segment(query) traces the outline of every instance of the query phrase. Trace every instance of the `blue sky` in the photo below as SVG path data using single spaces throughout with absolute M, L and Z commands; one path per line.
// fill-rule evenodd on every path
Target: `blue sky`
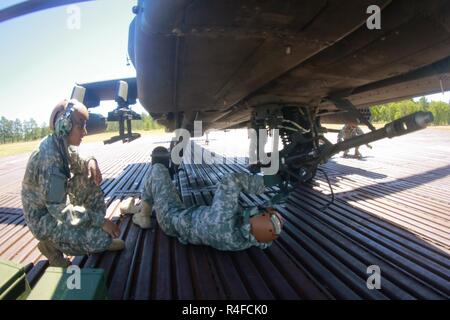
M 127 66 L 128 27 L 134 15 L 131 10 L 138 0 L 100 0 L 76 4 L 80 11 L 80 29 L 69 29 L 68 20 L 73 16 L 68 10 L 68 5 L 34 13 L 4 22 L 0 24 L 0 39 L 2 46 L 0 61 L 0 115 L 12 120 L 16 118 L 23 120 L 33 118 L 40 124 L 47 121 L 54 105 L 63 98 L 69 98 L 74 84 L 79 83 L 135 76 L 135 71 L 133 65 Z M 116 105 L 112 102 L 102 102 L 101 106 L 92 111 L 105 114 Z M 440 94 L 429 96 L 429 100 L 440 100 L 448 102 L 450 98 L 450 91 L 444 95 Z M 0 9 L 22 1 L 23 0 L 1 0 Z M 132 108 L 139 113 L 145 110 L 139 105 Z
M 12 119 L 18 118 L 23 120 L 32 117 L 40 124 L 47 121 L 53 106 L 62 98 L 69 98 L 74 84 L 79 83 L 135 76 L 135 70 L 132 65 L 127 66 L 128 26 L 134 16 L 131 10 L 138 0 L 102 0 L 77 4 L 80 14 L 80 29 L 70 29 L 67 24 L 73 16 L 73 11 L 68 12 L 68 5 L 37 12 L 4 22 L 0 24 L 0 39 L 2 46 L 0 64 L 0 115 Z M 114 102 L 106 102 L 94 110 L 104 114 L 114 106 Z M 21 1 L 1 1 L 1 9 Z M 141 112 L 143 108 L 133 107 L 134 111 Z

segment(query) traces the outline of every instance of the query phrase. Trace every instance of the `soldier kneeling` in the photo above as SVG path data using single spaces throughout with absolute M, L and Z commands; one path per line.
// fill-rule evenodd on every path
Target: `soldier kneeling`
M 170 178 L 166 159 L 155 157 L 155 150 L 152 155 L 152 168 L 146 179 L 140 206 L 136 205 L 134 198 L 129 198 L 122 202 L 121 209 L 122 213 L 134 213 L 133 222 L 143 228 L 150 228 L 150 218 L 153 207 L 155 209 L 157 220 L 161 228 L 167 235 L 177 237 L 182 244 L 206 245 L 211 246 L 219 250 L 230 251 L 243 250 L 253 246 L 265 249 L 278 237 L 281 232 L 284 221 L 280 214 L 270 207 L 263 211 L 254 210 L 250 212 L 240 210 L 238 202 L 240 192 L 244 191 L 251 194 L 260 194 L 265 190 L 264 177 L 245 173 L 232 173 L 224 177 L 219 184 L 212 202 L 211 206 L 196 206 L 185 208 Z M 167 155 L 168 160 L 168 150 L 164 148 Z M 157 153 L 161 153 L 161 146 Z M 244 212 L 249 213 L 246 217 Z
M 124 241 L 116 239 L 119 235 L 119 229 L 117 225 L 105 218 L 106 210 L 103 193 L 99 186 L 102 179 L 97 162 L 94 158 L 82 159 L 72 146 L 79 146 L 86 132 L 86 122 L 89 116 L 87 109 L 84 105 L 76 100 L 60 102 L 53 110 L 49 124 L 54 133 L 42 140 L 37 151 L 32 153 L 28 162 L 25 175 L 22 184 L 22 201 L 25 220 L 33 235 L 39 240 L 38 247 L 42 254 L 47 257 L 51 266 L 66 267 L 70 264 L 64 257 L 63 253 L 70 255 L 81 255 L 100 252 L 107 250 L 120 250 L 124 248 Z
M 365 133 L 360 129 L 356 123 L 348 123 L 341 129 L 338 135 L 338 141 L 336 142 L 341 142 L 363 134 Z M 359 151 L 359 147 L 355 147 L 355 150 L 354 157 L 358 159 L 362 159 L 363 157 L 361 153 Z M 349 157 L 349 151 L 348 149 L 344 151 L 343 157 L 345 158 Z M 372 146 L 368 144 L 365 145 L 372 150 Z

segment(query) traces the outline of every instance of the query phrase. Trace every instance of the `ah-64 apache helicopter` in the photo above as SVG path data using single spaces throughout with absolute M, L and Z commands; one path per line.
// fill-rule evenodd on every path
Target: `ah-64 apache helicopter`
M 129 27 L 128 53 L 136 72 L 136 78 L 118 79 L 100 82 L 79 84 L 83 101 L 90 109 L 98 106 L 101 100 L 117 100 L 119 107 L 109 114 L 109 120 L 120 121 L 120 135 L 110 141 L 133 139 L 138 136 L 131 134 L 130 119 L 139 117 L 128 108 L 138 100 L 150 115 L 170 131 L 180 128 L 192 130 L 194 120 L 202 121 L 203 130 L 250 127 L 256 129 L 279 129 L 283 147 L 280 153 L 280 171 L 286 181 L 307 181 L 313 177 L 319 164 L 340 151 L 387 137 L 391 138 L 425 128 L 432 120 L 431 113 L 421 112 L 399 119 L 378 130 L 369 122 L 370 106 L 411 97 L 439 92 L 450 86 L 450 2 L 446 0 L 423 1 L 419 0 L 296 0 L 227 0 L 139 0 L 131 10 L 136 14 Z M 356 121 L 369 127 L 372 132 L 334 145 L 323 136 L 328 131 L 323 125 L 329 123 L 344 123 Z M 0 11 L 0 22 L 18 16 L 38 10 L 81 1 L 27 1 Z M 93 116 L 88 129 L 91 133 L 105 128 L 104 118 Z M 369 19 L 378 19 L 378 26 L 370 26 Z M 128 134 L 123 131 L 125 120 L 129 126 Z

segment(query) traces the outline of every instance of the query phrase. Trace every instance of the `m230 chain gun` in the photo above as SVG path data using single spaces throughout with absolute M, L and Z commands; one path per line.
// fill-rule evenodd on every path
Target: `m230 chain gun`
M 305 182 L 311 180 L 314 176 L 318 165 L 325 162 L 334 155 L 340 152 L 385 138 L 391 138 L 401 136 L 407 134 L 426 128 L 433 120 L 433 116 L 431 112 L 426 112 L 420 111 L 393 121 L 387 124 L 382 128 L 333 144 L 322 135 L 318 135 L 315 139 L 316 148 L 311 148 L 308 153 L 302 152 L 296 154 L 295 149 L 291 149 L 288 154 L 283 154 L 283 149 L 280 153 L 280 174 L 284 179 L 293 182 Z

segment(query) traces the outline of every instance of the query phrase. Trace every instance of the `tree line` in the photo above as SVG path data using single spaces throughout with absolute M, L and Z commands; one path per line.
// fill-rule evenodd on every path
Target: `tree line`
M 396 102 L 375 106 L 370 109 L 372 114 L 371 121 L 378 123 L 386 123 L 418 111 L 428 111 L 432 113 L 434 117 L 433 125 L 450 125 L 450 103 L 447 103 L 439 101 L 435 101 L 429 102 L 424 96 L 417 101 L 411 100 L 413 99 L 397 102 Z
M 28 120 L 19 120 L 21 119 L 10 120 L 2 116 L 0 119 L 0 144 L 37 140 L 43 138 L 52 132 L 51 131 L 47 123 L 43 122 L 40 126 L 32 117 Z M 142 120 L 132 120 L 132 130 L 139 130 L 148 131 L 163 128 L 162 126 L 157 124 L 148 114 L 143 113 L 141 114 Z M 113 122 L 107 121 L 107 132 L 118 132 L 119 128 L 118 122 Z
M 164 127 L 160 125 L 149 115 L 145 113 L 141 113 L 141 120 L 132 120 L 132 129 L 133 131 L 137 130 L 148 131 L 160 129 L 164 128 Z M 118 132 L 119 130 L 119 122 L 111 122 L 107 121 L 108 125 L 106 131 L 107 132 Z M 125 123 L 125 133 L 127 129 L 126 125 L 126 121 Z
M 23 141 L 30 141 L 42 138 L 49 134 L 50 130 L 47 124 L 43 123 L 39 126 L 35 120 L 31 118 L 31 119 L 22 121 L 19 119 L 9 120 L 3 116 L 0 119 L 0 144 L 9 143 Z
M 372 116 L 371 121 L 378 123 L 390 122 L 394 120 L 417 111 L 429 111 L 433 113 L 434 119 L 433 125 L 450 125 L 450 104 L 445 102 L 435 101 L 429 102 L 424 96 L 420 100 L 416 101 L 411 99 L 403 101 L 379 105 L 372 107 L 371 110 Z M 39 124 L 33 119 L 21 121 L 20 119 L 10 120 L 2 116 L 0 120 L 0 144 L 41 139 L 50 133 L 50 129 L 46 123 Z M 141 113 L 142 120 L 132 120 L 132 126 L 133 130 L 139 130 L 148 131 L 163 128 L 152 119 L 149 114 Z M 119 128 L 118 122 L 108 122 L 106 132 L 118 132 Z

